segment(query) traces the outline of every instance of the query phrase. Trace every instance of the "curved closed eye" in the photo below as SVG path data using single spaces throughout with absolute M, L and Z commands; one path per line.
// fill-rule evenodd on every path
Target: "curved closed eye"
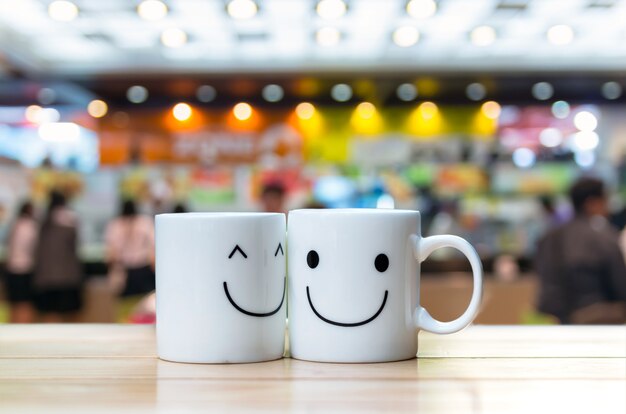
M 279 252 L 284 256 L 284 252 L 282 247 L 282 243 L 281 245 L 280 241 L 274 255 L 275 257 L 277 256 Z
M 243 256 L 243 257 L 247 259 L 248 256 L 246 254 L 239 246 L 240 245 L 236 245 L 232 251 L 229 255 L 228 258 L 231 259 L 238 250 Z

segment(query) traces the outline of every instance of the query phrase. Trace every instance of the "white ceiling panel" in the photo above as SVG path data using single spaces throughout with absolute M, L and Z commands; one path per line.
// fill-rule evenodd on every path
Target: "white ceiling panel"
M 365 71 L 388 70 L 499 70 L 626 70 L 626 0 L 437 0 L 437 12 L 427 19 L 414 19 L 405 11 L 407 0 L 346 0 L 347 13 L 338 19 L 324 20 L 314 11 L 318 0 L 256 0 L 259 12 L 248 20 L 234 20 L 226 11 L 227 0 L 163 0 L 169 10 L 167 16 L 157 21 L 142 21 L 136 10 L 139 0 L 73 0 L 79 11 L 77 18 L 69 22 L 54 21 L 48 14 L 48 7 L 52 0 L 0 0 L 0 52 L 17 57 L 15 65 L 29 71 L 63 74 L 94 75 L 115 72 L 174 72 L 203 73 L 239 71 L 323 71 L 344 70 Z M 399 26 L 414 26 L 419 32 L 419 40 L 414 46 L 400 47 L 394 44 L 392 34 Z M 548 42 L 546 32 L 556 24 L 570 25 L 574 34 L 573 42 L 558 46 Z M 162 31 L 176 27 L 187 33 L 188 43 L 178 48 L 168 48 L 161 43 Z M 487 46 L 472 45 L 470 34 L 473 29 L 484 25 L 493 27 L 497 34 L 494 42 Z M 322 27 L 334 27 L 342 33 L 339 43 L 330 47 L 317 44 L 314 33 Z

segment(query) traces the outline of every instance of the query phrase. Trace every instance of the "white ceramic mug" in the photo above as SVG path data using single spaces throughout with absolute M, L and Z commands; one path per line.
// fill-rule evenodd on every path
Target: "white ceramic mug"
M 286 309 L 285 298 L 286 276 L 285 215 L 276 213 L 184 213 L 156 215 L 156 279 L 157 345 L 159 357 L 170 361 L 204 363 L 237 363 L 263 361 L 281 358 L 284 351 Z
M 288 293 L 290 350 L 292 358 L 329 362 L 382 362 L 414 358 L 417 353 L 417 333 L 419 329 L 442 334 L 456 332 L 471 323 L 479 308 L 482 292 L 482 266 L 478 254 L 468 242 L 458 236 L 444 235 L 423 238 L 420 234 L 420 214 L 416 211 L 377 209 L 330 209 L 326 210 L 294 210 L 289 213 L 288 243 L 289 249 L 288 265 L 289 283 Z M 457 248 L 469 259 L 473 273 L 473 294 L 468 308 L 458 319 L 448 322 L 441 322 L 433 318 L 419 304 L 420 263 L 436 249 L 447 246 Z

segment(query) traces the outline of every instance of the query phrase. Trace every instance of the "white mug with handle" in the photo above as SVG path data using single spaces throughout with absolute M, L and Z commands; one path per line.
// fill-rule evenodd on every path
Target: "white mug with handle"
M 288 270 L 289 280 L 288 295 L 290 351 L 292 358 L 325 362 L 384 362 L 414 358 L 417 353 L 417 330 L 423 330 L 440 334 L 448 334 L 461 330 L 472 322 L 479 309 L 482 293 L 482 267 L 480 259 L 473 247 L 464 239 L 450 235 L 422 237 L 420 233 L 420 215 L 419 211 L 380 209 L 338 209 L 318 210 L 291 210 L 288 221 Z M 435 250 L 443 247 L 453 247 L 462 252 L 471 264 L 473 276 L 473 292 L 469 305 L 462 315 L 450 322 L 441 322 L 432 317 L 419 303 L 420 264 Z

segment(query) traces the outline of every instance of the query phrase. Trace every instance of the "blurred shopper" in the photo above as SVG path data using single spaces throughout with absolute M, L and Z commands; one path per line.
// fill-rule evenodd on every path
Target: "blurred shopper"
M 32 275 L 34 264 L 34 253 L 37 241 L 38 231 L 37 223 L 34 217 L 33 205 L 28 201 L 21 206 L 16 220 L 8 235 L 6 263 L 6 285 L 8 300 L 10 304 L 10 315 L 9 322 L 14 323 L 28 323 L 34 321 L 34 310 L 32 304 Z
M 181 202 L 180 202 L 176 204 L 173 209 L 173 213 L 184 213 L 188 212 L 188 210 L 185 204 Z
M 107 259 L 109 267 L 109 280 L 116 291 L 123 297 L 140 296 L 155 290 L 154 257 L 154 227 L 153 220 L 145 215 L 138 214 L 135 202 L 131 200 L 126 200 L 122 203 L 119 216 L 111 221 L 107 228 L 105 238 Z
M 618 235 L 605 218 L 608 212 L 606 196 L 603 183 L 599 180 L 591 178 L 582 178 L 574 184 L 570 190 L 570 196 L 575 212 L 575 217 L 568 222 L 549 231 L 539 242 L 536 257 L 536 267 L 540 277 L 539 310 L 557 317 L 563 324 L 593 324 L 622 323 L 626 322 L 626 265 L 618 243 Z
M 545 195 L 539 197 L 538 200 L 544 214 L 545 228 L 548 229 L 564 224 L 572 218 L 568 212 L 558 208 L 555 204 L 554 200 L 549 196 Z
M 77 254 L 78 238 L 78 221 L 75 215 L 66 205 L 66 198 L 61 192 L 53 191 L 50 195 L 48 211 L 41 227 L 35 257 L 35 267 L 33 281 L 35 305 L 41 316 L 43 322 L 76 321 L 78 312 L 82 307 L 82 268 Z
M 261 200 L 263 211 L 268 212 L 285 213 L 285 205 L 286 191 L 283 185 L 278 182 L 274 182 L 266 185 L 263 189 L 261 195 Z

